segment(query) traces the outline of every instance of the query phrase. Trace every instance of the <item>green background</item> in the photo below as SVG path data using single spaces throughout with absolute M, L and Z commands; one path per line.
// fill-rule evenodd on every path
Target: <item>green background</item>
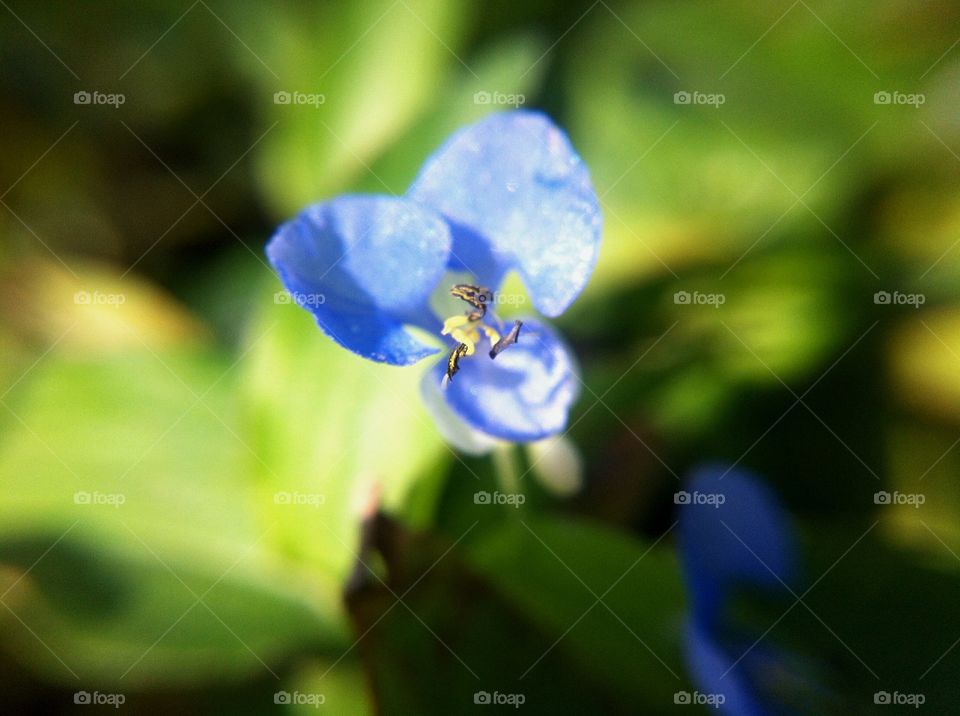
M 707 460 L 734 463 L 762 474 L 787 506 L 801 546 L 796 590 L 741 595 L 736 619 L 795 658 L 796 671 L 764 677 L 800 712 L 873 713 L 875 691 L 924 694 L 928 711 L 956 709 L 960 660 L 960 490 L 960 290 L 960 7 L 950 2 L 445 2 L 438 0 L 326 2 L 137 2 L 35 3 L 7 0 L 0 9 L 0 685 L 5 709 L 73 712 L 76 691 L 118 694 L 138 713 L 272 713 L 276 693 L 320 694 L 331 713 L 457 713 L 474 711 L 476 691 L 524 695 L 523 712 L 686 713 L 673 694 L 696 689 L 683 663 L 681 632 L 687 600 L 678 565 L 673 496 L 692 467 Z M 364 362 L 325 339 L 306 312 L 284 301 L 262 251 L 275 226 L 307 204 L 347 191 L 402 194 L 426 156 L 453 130 L 495 109 L 475 94 L 516 95 L 563 126 L 590 169 L 606 218 L 600 262 L 587 290 L 558 323 L 580 358 L 584 386 L 562 443 L 471 458 L 448 449 L 419 401 L 420 372 Z M 473 494 L 512 485 L 526 497 L 522 507 L 476 504 Z M 77 91 L 124 95 L 121 106 L 74 104 Z M 318 106 L 274 104 L 277 91 L 323 94 Z M 921 506 L 875 504 L 878 490 L 924 496 Z M 675 302 L 679 292 L 722 295 L 722 306 Z M 922 297 L 922 306 L 876 303 L 880 291 Z M 720 105 L 675 102 L 677 91 L 723 96 Z M 922 95 L 922 104 L 877 103 L 877 92 Z

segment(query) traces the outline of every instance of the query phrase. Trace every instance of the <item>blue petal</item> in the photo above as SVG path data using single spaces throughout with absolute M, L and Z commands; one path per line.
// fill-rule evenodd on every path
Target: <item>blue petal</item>
M 722 694 L 723 702 L 718 709 L 720 713 L 738 716 L 760 716 L 764 714 L 776 714 L 783 716 L 810 712 L 802 704 L 829 703 L 829 693 L 818 684 L 815 664 L 808 659 L 770 643 L 772 639 L 758 630 L 734 635 L 719 636 L 718 631 L 689 618 L 684 625 L 684 647 L 686 664 L 692 680 L 701 694 Z
M 509 269 L 517 269 L 537 309 L 546 316 L 559 316 L 585 287 L 597 259 L 602 226 L 599 205 L 585 165 L 572 148 L 566 135 L 542 114 L 523 110 L 493 114 L 455 133 L 425 164 L 407 195 L 436 209 L 450 221 L 454 239 L 450 268 L 472 272 L 482 284 L 496 288 Z
M 685 652 L 688 669 L 698 691 L 702 694 L 717 696 L 722 694 L 723 702 L 720 712 L 739 716 L 761 716 L 767 712 L 760 704 L 748 677 L 745 665 L 741 663 L 731 669 L 739 655 L 733 656 L 716 641 L 711 631 L 704 628 L 694 620 L 688 620 L 684 629 Z
M 736 585 L 778 586 L 782 582 L 789 584 L 793 570 L 794 544 L 787 519 L 775 496 L 761 480 L 746 470 L 707 466 L 696 471 L 682 489 L 691 499 L 679 509 L 679 544 L 685 573 L 692 592 L 694 610 L 702 621 L 712 622 L 716 619 L 730 588 Z
M 402 326 L 409 323 L 430 327 L 431 315 L 427 306 L 429 295 L 444 272 L 451 245 L 449 229 L 439 216 L 408 200 L 395 196 L 343 196 L 309 207 L 279 229 L 267 246 L 267 256 L 295 301 L 312 313 L 323 331 L 346 348 L 366 358 L 396 365 L 408 365 L 438 351 L 414 339 Z
M 478 457 L 490 453 L 498 444 L 498 440 L 471 427 L 456 414 L 447 402 L 445 393 L 433 370 L 428 370 L 422 374 L 420 389 L 422 399 L 428 413 L 433 420 L 438 432 L 447 443 L 461 453 Z
M 460 370 L 446 388 L 445 395 L 448 404 L 464 421 L 478 430 L 491 436 L 515 442 L 535 441 L 560 432 L 565 428 L 569 409 L 578 394 L 577 370 L 570 352 L 557 335 L 545 325 L 533 320 L 525 320 L 517 343 L 500 353 L 495 360 L 488 356 L 489 345 L 481 342 L 473 356 L 465 357 L 460 361 Z M 446 361 L 441 361 L 433 372 L 438 383 L 446 371 Z

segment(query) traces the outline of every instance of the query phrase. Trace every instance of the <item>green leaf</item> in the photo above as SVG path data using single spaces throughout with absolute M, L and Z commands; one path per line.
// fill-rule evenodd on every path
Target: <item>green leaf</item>
M 470 560 L 496 590 L 551 639 L 559 651 L 583 673 L 634 704 L 645 704 L 651 711 L 663 710 L 685 683 L 677 636 L 682 622 L 685 596 L 674 554 L 662 548 L 652 547 L 609 529 L 571 519 L 524 515 L 504 521 L 499 529 L 488 530 L 469 546 Z
M 444 67 L 455 60 L 463 13 L 462 6 L 437 0 L 396 4 L 387 0 L 363 0 L 347 4 L 312 5 L 309 9 L 287 10 L 273 6 L 237 13 L 240 26 L 261 27 L 270 25 L 272 42 L 259 53 L 278 78 L 249 62 L 252 78 L 257 82 L 259 99 L 267 125 L 277 122 L 258 148 L 261 180 L 270 202 L 282 214 L 287 214 L 318 198 L 338 192 L 369 171 L 367 167 L 435 97 L 434 92 Z M 272 103 L 276 91 L 322 94 L 324 101 L 316 106 Z M 396 194 L 404 188 L 380 186 L 377 191 Z
M 340 647 L 346 640 L 336 581 L 288 562 L 275 550 L 274 529 L 258 508 L 249 470 L 250 456 L 237 426 L 229 363 L 195 352 L 161 356 L 142 350 L 79 358 L 49 357 L 5 399 L 10 411 L 0 447 L 0 557 L 7 567 L 3 574 L 6 609 L 0 615 L 11 638 L 6 644 L 51 677 L 124 685 L 190 683 L 281 668 L 283 661 L 302 649 Z

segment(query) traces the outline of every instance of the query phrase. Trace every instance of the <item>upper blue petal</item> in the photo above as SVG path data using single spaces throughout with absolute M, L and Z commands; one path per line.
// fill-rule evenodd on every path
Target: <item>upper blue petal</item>
M 412 323 L 422 325 L 431 319 L 427 299 L 444 272 L 451 246 L 449 228 L 440 217 L 422 206 L 400 197 L 349 195 L 309 207 L 294 219 L 280 227 L 265 249 L 270 261 L 295 301 L 314 314 L 320 327 L 339 344 L 368 359 L 403 366 L 437 352 L 411 336 L 402 326 Z
M 565 427 L 570 406 L 578 394 L 577 370 L 570 352 L 557 335 L 545 325 L 535 320 L 525 320 L 517 343 L 500 353 L 495 360 L 488 357 L 489 344 L 478 344 L 476 354 L 461 359 L 460 370 L 446 387 L 445 394 L 448 405 L 467 423 L 483 433 L 509 441 L 520 442 L 534 441 L 562 431 Z M 446 370 L 445 361 L 440 361 L 435 370 L 435 378 L 439 383 Z
M 793 542 L 787 519 L 775 496 L 759 478 L 746 470 L 707 466 L 696 471 L 683 488 L 691 497 L 689 503 L 682 506 L 679 513 L 679 535 L 681 555 L 687 580 L 693 592 L 694 607 L 702 616 L 713 615 L 731 587 L 740 584 L 763 585 L 779 585 L 781 580 L 789 584 L 793 566 Z M 696 501 L 698 495 L 722 496 L 722 504 L 715 506 L 717 499 Z
M 537 309 L 546 316 L 556 316 L 563 312 L 586 285 L 599 253 L 602 219 L 597 198 L 585 165 L 573 149 L 566 135 L 544 115 L 524 110 L 493 114 L 457 132 L 426 161 L 407 195 L 440 211 L 450 222 L 454 238 L 450 268 L 472 272 L 482 284 L 497 288 L 507 270 L 517 269 Z

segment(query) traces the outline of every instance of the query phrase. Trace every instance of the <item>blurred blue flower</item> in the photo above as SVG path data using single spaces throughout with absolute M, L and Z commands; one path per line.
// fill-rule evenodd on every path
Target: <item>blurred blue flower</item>
M 340 345 L 370 360 L 406 366 L 439 352 L 407 331 L 410 326 L 443 336 L 451 355 L 429 372 L 422 391 L 446 438 L 464 444 L 455 435 L 473 434 L 475 447 L 492 438 L 521 442 L 536 440 L 564 430 L 570 405 L 578 394 L 575 360 L 561 338 L 543 321 L 526 317 L 512 329 L 502 324 L 493 309 L 503 280 L 509 271 L 518 272 L 537 311 L 550 318 L 560 315 L 585 287 L 598 256 L 602 219 L 587 169 L 564 133 L 542 114 L 523 110 L 493 114 L 457 132 L 426 161 L 406 196 L 344 195 L 309 207 L 278 230 L 267 246 L 267 256 L 295 301 L 314 315 L 321 329 Z M 445 274 L 470 275 L 458 297 L 468 302 L 468 309 L 447 318 L 436 313 L 437 292 L 451 289 Z
M 791 656 L 764 642 L 765 633 L 737 625 L 730 612 L 737 592 L 746 589 L 778 589 L 783 592 L 794 576 L 795 543 L 787 518 L 775 496 L 759 478 L 744 470 L 709 465 L 696 471 L 685 485 L 679 513 L 679 544 L 683 570 L 691 601 L 685 635 L 685 651 L 690 674 L 702 694 L 722 695 L 721 711 L 739 716 L 791 712 L 789 705 L 805 681 L 797 677 L 798 667 Z

